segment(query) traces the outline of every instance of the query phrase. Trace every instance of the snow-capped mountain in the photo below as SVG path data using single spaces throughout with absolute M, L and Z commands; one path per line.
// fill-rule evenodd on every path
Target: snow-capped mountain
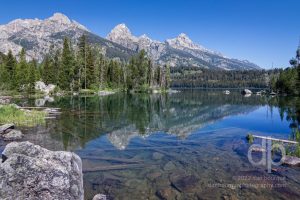
M 177 37 L 173 39 L 168 39 L 163 42 L 150 39 L 146 34 L 139 37 L 133 35 L 125 24 L 119 24 L 109 33 L 105 39 L 89 31 L 86 27 L 75 21 L 60 13 L 55 13 L 54 15 L 44 20 L 38 19 L 16 19 L 4 25 L 0 25 L 0 52 L 7 53 L 10 49 L 15 56 L 20 52 L 22 48 L 26 49 L 27 59 L 36 59 L 41 61 L 52 45 L 54 48 L 61 48 L 64 37 L 69 37 L 75 46 L 79 37 L 83 34 L 87 35 L 88 40 L 92 45 L 96 46 L 107 56 L 111 58 L 118 58 L 122 60 L 128 60 L 130 56 L 134 55 L 139 51 L 143 49 L 147 52 L 150 58 L 157 64 L 167 64 L 171 66 L 192 66 L 210 68 L 219 68 L 228 70 L 237 69 L 259 69 L 258 66 L 248 61 L 243 61 L 235 59 L 229 59 L 219 53 L 212 51 L 194 43 L 187 35 L 182 33 Z
M 108 34 L 106 38 L 125 47 L 137 52 L 138 50 L 144 49 L 152 59 L 161 64 L 168 64 L 172 66 L 192 66 L 210 68 L 219 68 L 228 70 L 237 69 L 258 69 L 260 67 L 248 61 L 244 61 L 236 59 L 231 59 L 224 56 L 220 53 L 210 50 L 200 45 L 194 43 L 186 34 L 182 33 L 178 35 L 178 37 L 172 39 L 168 39 L 164 42 L 156 41 L 151 39 L 145 35 L 138 37 L 133 35 L 125 24 L 119 24 Z

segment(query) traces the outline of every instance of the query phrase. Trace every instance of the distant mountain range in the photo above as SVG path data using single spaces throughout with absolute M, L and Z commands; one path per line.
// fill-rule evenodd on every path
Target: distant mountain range
M 4 25 L 0 25 L 0 52 L 7 53 L 10 49 L 15 56 L 20 52 L 22 48 L 26 49 L 28 58 L 34 58 L 41 61 L 52 45 L 55 48 L 62 47 L 63 38 L 68 36 L 75 45 L 81 34 L 86 34 L 90 43 L 94 46 L 99 47 L 103 54 L 111 58 L 123 60 L 127 60 L 139 51 L 143 49 L 147 52 L 148 56 L 156 63 L 161 65 L 166 64 L 170 65 L 171 67 L 178 66 L 186 67 L 190 66 L 207 68 L 231 70 L 241 70 L 262 69 L 255 64 L 248 61 L 228 58 L 219 53 L 207 49 L 195 43 L 184 33 L 173 39 L 168 39 L 163 42 L 153 40 L 145 35 L 139 37 L 133 36 L 125 24 L 119 24 L 108 34 L 105 39 L 91 32 L 84 26 L 60 13 L 56 13 L 52 16 L 44 20 L 36 19 L 16 19 Z

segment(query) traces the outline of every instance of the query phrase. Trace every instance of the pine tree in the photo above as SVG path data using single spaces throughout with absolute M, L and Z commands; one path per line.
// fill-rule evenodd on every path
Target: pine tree
M 61 54 L 59 50 L 57 50 L 53 55 L 52 61 L 53 63 L 52 62 L 54 73 L 55 71 L 55 76 L 53 78 L 53 84 L 59 85 L 59 78 L 58 74 L 59 76 L 58 72 L 60 71 L 61 67 L 61 57 L 60 59 L 61 55 L 59 54 Z
M 61 89 L 67 90 L 71 90 L 72 89 L 71 86 L 73 75 L 74 70 L 73 68 L 74 60 L 70 46 L 69 39 L 65 37 L 63 45 L 63 49 L 61 59 L 61 64 L 59 72 L 59 81 L 58 83 Z
M 102 54 L 101 53 L 98 57 L 96 67 L 96 76 L 97 84 L 99 87 L 99 89 L 103 89 L 104 85 L 104 80 L 105 62 Z
M 19 56 L 19 62 L 16 66 L 15 78 L 13 79 L 15 80 L 14 84 L 14 88 L 18 89 L 19 90 L 23 90 L 27 87 L 28 73 L 28 65 L 26 59 L 26 53 L 24 48 L 23 48 L 20 53 Z
M 149 59 L 147 67 L 147 84 L 150 86 L 148 87 L 152 87 L 153 83 L 153 66 L 151 61 Z
M 3 82 L 7 84 L 10 89 L 14 89 L 14 84 L 16 69 L 16 63 L 17 63 L 15 58 L 12 53 L 11 49 L 8 53 L 4 62 L 3 75 L 2 74 L 3 79 Z
M 166 81 L 165 79 L 166 83 L 165 81 L 165 87 L 164 85 L 165 89 L 168 89 L 170 86 L 171 80 L 170 69 L 171 68 L 167 65 L 165 65 L 165 73 Z
M 50 54 L 45 56 L 43 69 L 44 77 L 43 79 L 45 83 L 50 84 L 56 84 L 57 82 L 57 72 L 59 68 L 58 66 L 57 68 L 57 60 L 54 59 L 58 59 L 58 55 L 54 54 Z
M 79 41 L 77 45 L 78 51 L 75 68 L 75 74 L 76 80 L 75 78 L 76 88 L 80 89 L 82 88 L 86 88 L 86 73 L 85 75 L 86 69 L 86 65 L 87 47 L 87 40 L 85 35 L 82 35 L 79 39 Z
M 27 79 L 28 86 L 27 91 L 30 93 L 34 93 L 35 91 L 35 83 L 38 79 L 37 78 L 37 64 L 36 60 L 32 60 L 29 64 L 28 69 L 28 81 Z
M 161 79 L 161 69 L 158 65 L 158 67 L 156 67 L 155 72 L 155 76 L 154 74 L 155 80 L 154 78 L 156 86 L 160 86 L 161 82 L 160 83 Z
M 110 86 L 110 89 L 113 85 L 113 72 L 114 68 L 113 70 L 114 67 L 113 60 L 110 60 L 109 65 L 108 63 L 107 74 L 107 84 L 109 88 Z
M 93 88 L 91 87 L 95 86 L 96 81 L 96 77 L 95 62 L 95 58 L 93 54 L 92 50 L 90 46 L 87 47 L 86 64 L 86 71 L 85 69 L 86 77 L 86 87 L 89 88 Z
M 55 71 L 51 69 L 53 65 L 51 62 L 50 57 L 49 55 L 46 55 L 42 63 L 43 73 L 42 75 L 43 79 L 43 80 L 46 84 L 53 83 L 53 78 L 54 74 L 52 74 L 52 71 Z

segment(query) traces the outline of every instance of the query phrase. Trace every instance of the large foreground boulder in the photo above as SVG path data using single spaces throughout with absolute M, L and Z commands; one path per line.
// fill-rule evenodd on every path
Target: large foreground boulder
M 75 153 L 59 151 L 53 152 L 28 142 L 12 142 L 6 146 L 2 154 L 2 163 L 0 163 L 0 199 L 13 200 L 17 199 L 40 200 L 45 199 L 50 200 L 54 199 L 75 200 L 82 200 L 84 197 L 83 187 L 82 164 L 81 160 Z

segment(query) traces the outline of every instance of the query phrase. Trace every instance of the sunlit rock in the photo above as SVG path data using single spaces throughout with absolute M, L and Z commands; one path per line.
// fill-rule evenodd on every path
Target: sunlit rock
M 49 200 L 60 199 L 84 200 L 83 191 L 82 161 L 75 153 L 60 151 L 53 152 L 28 142 L 12 142 L 6 146 L 2 154 L 3 161 L 0 165 L 0 195 L 1 199 L 45 199 Z
M 37 81 L 35 84 L 35 90 L 38 90 L 48 95 L 49 93 L 53 92 L 56 86 L 52 84 L 47 85 L 43 82 L 41 81 Z

